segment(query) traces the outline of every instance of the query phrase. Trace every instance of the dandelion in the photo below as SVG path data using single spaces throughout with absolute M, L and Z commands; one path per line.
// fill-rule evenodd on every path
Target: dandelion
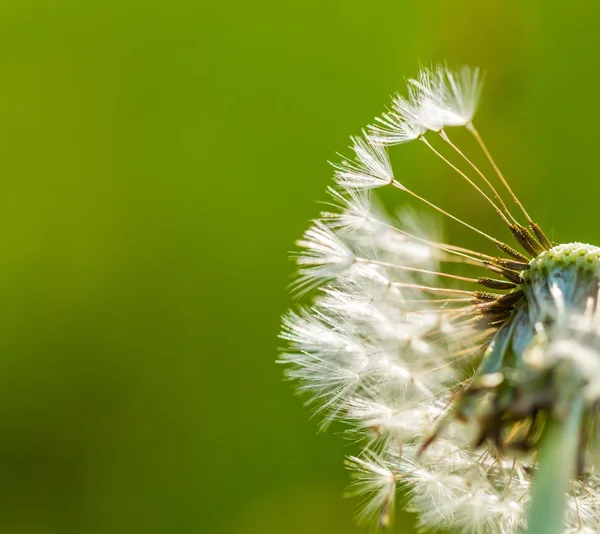
M 395 96 L 391 108 L 351 143 L 355 158 L 334 165 L 336 188 L 331 188 L 332 205 L 299 242 L 297 293 L 316 292 L 311 305 L 285 314 L 281 336 L 288 345 L 280 360 L 326 428 L 334 420 L 343 421 L 363 451 L 346 461 L 352 472 L 352 492 L 364 497 L 360 517 L 384 529 L 391 524 L 398 491 L 402 490 L 421 527 L 476 534 L 600 532 L 600 248 L 584 243 L 553 244 L 526 211 L 495 162 L 473 122 L 481 88 L 480 71 L 463 67 L 456 72 L 439 65 L 408 81 L 408 96 Z M 407 187 L 393 172 L 386 146 L 418 140 L 457 174 L 506 225 L 508 239 L 494 237 Z M 486 239 L 490 246 L 484 252 L 444 242 L 430 226 L 407 211 L 392 220 L 376 205 L 372 190 L 388 186 Z M 492 173 L 485 172 L 451 141 L 447 128 L 465 127 L 487 159 Z

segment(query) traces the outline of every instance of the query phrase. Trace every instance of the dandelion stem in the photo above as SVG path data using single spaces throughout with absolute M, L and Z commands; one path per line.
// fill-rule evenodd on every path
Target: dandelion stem
M 571 403 L 570 412 L 564 421 L 558 421 L 551 417 L 546 430 L 538 460 L 538 468 L 532 486 L 532 497 L 529 512 L 528 525 L 525 534 L 561 534 L 564 529 L 564 516 L 566 504 L 566 495 L 570 488 L 572 478 L 575 476 L 577 452 L 579 444 L 580 428 L 584 405 L 582 395 L 576 395 Z

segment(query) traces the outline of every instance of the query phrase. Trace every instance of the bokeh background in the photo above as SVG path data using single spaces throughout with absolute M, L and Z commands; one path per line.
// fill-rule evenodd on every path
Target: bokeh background
M 345 1 L 85 0 L 3 0 L 0 9 L 0 531 L 12 534 L 128 533 L 330 534 L 359 532 L 352 518 L 355 502 L 340 497 L 348 481 L 341 459 L 354 450 L 336 427 L 321 435 L 275 363 L 280 314 L 292 303 L 286 289 L 293 268 L 287 254 L 318 209 L 332 175 L 327 161 L 347 152 L 348 138 L 372 120 L 420 64 L 443 60 L 480 66 L 488 73 L 477 125 L 529 210 L 557 241 L 579 240 L 600 243 L 598 129 L 600 114 L 599 4 L 575 0 L 565 4 L 542 1 Z M 424 148 L 410 145 L 393 151 L 397 172 L 422 192 L 485 229 L 501 232 L 486 207 Z M 413 517 L 399 513 L 396 532 L 412 533 Z M 469 245 L 471 236 L 449 224 L 448 238 Z M 405 197 L 385 198 L 390 208 L 404 205 Z

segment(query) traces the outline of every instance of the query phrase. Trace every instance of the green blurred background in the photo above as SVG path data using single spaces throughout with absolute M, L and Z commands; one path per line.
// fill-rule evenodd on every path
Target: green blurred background
M 590 2 L 362 1 L 245 2 L 122 0 L 52 1 L 4 0 L 0 7 L 0 315 L 0 531 L 13 534 L 124 533 L 329 534 L 358 532 L 352 519 L 355 502 L 340 498 L 348 479 L 341 459 L 354 450 L 336 428 L 322 436 L 275 363 L 280 314 L 292 303 L 285 289 L 292 271 L 287 252 L 318 210 L 332 172 L 327 163 L 377 114 L 420 64 L 441 60 L 478 65 L 488 73 L 477 125 L 523 200 L 554 239 L 599 242 L 600 159 L 598 155 L 600 6 Z M 501 231 L 488 221 L 489 211 L 442 166 L 418 145 L 393 151 L 398 173 L 422 192 L 484 228 Z M 400 514 L 396 531 L 410 533 L 413 517 Z M 449 225 L 447 236 L 468 245 L 470 236 Z M 385 200 L 398 206 L 406 200 L 400 196 Z

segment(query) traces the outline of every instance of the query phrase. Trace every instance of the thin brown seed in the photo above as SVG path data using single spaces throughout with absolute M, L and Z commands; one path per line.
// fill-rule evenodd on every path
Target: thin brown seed
M 496 266 L 497 265 L 486 264 L 485 268 L 502 276 L 508 280 L 516 284 L 522 284 L 523 280 L 518 272 L 508 269 Z
M 513 303 L 509 301 L 502 302 L 500 298 L 498 300 L 490 302 L 490 305 L 484 308 L 482 306 L 480 310 L 481 313 L 488 314 L 504 312 L 513 311 L 515 308 Z
M 515 306 L 523 295 L 524 292 L 518 291 L 511 293 L 507 294 L 500 298 L 494 301 L 490 301 L 488 307 L 482 309 L 483 313 L 486 313 L 488 310 L 492 312 L 496 312 L 514 310 Z
M 493 293 L 479 291 L 475 291 L 477 292 L 474 292 L 474 298 L 482 301 L 489 302 L 497 300 L 501 295 Z
M 512 307 L 524 296 L 524 292 L 520 290 L 519 291 L 515 291 L 511 293 L 506 294 L 502 296 L 498 299 L 498 306 Z
M 445 310 L 438 310 L 443 312 L 447 310 L 447 319 L 454 321 L 467 317 L 477 315 L 484 313 L 489 309 L 493 313 L 512 311 L 513 307 L 499 298 L 495 298 L 492 300 L 485 300 L 482 302 L 476 302 L 469 306 Z M 457 324 L 464 326 L 477 319 L 477 317 L 472 317 Z M 498 297 L 498 295 L 493 296 Z
M 490 316 L 491 315 L 501 313 L 507 313 L 513 311 L 513 309 L 515 308 L 506 306 L 495 305 L 488 308 L 481 309 L 481 313 L 484 315 Z
M 483 286 L 491 289 L 504 290 L 508 290 L 516 288 L 516 284 L 503 280 L 499 280 L 491 278 L 485 277 L 481 277 L 478 279 L 478 283 Z
M 501 258 L 495 258 L 495 263 L 499 264 L 504 267 L 516 271 L 522 271 L 530 269 L 530 263 L 524 263 L 505 259 Z
M 530 253 L 532 256 L 536 256 L 545 250 L 543 248 L 530 233 L 528 229 L 520 225 L 512 225 L 509 227 L 513 236 L 526 252 Z
M 497 241 L 495 244 L 500 250 L 515 259 L 522 262 L 527 263 L 529 262 L 529 258 L 528 258 L 521 253 L 517 251 L 511 247 L 501 242 Z
M 542 246 L 544 246 L 547 250 L 553 247 L 552 243 L 541 229 L 537 223 L 530 223 L 530 228 L 533 232 Z

